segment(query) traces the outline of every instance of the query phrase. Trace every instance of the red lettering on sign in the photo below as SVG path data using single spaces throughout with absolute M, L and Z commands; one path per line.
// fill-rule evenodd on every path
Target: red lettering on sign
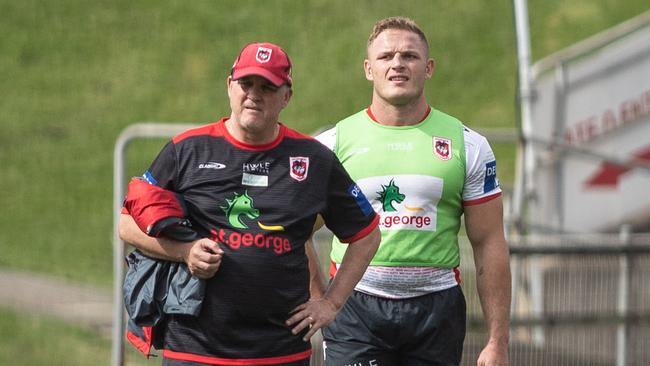
M 616 107 L 612 108 L 606 108 L 600 115 L 596 114 L 587 117 L 569 125 L 562 134 L 565 143 L 570 144 L 580 143 L 589 141 L 607 132 L 650 115 L 650 89 L 643 92 L 635 98 L 631 98 L 623 101 Z

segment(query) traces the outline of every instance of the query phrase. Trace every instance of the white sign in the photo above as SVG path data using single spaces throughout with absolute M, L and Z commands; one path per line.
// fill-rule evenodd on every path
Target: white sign
M 620 162 L 650 162 L 650 24 L 639 29 L 609 44 L 558 64 L 555 69 L 538 70 L 534 83 L 536 96 L 532 109 L 533 119 L 532 129 L 534 160 L 532 190 L 537 196 L 529 202 L 528 210 L 532 226 L 571 232 L 613 231 L 623 223 L 636 221 L 640 217 L 650 217 L 650 172 L 644 169 L 625 167 L 607 162 L 604 157 Z M 567 148 L 545 143 L 553 141 L 564 144 Z

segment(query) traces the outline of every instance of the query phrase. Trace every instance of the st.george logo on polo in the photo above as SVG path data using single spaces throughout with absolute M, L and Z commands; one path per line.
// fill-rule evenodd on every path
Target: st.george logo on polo
M 269 61 L 271 57 L 272 53 L 272 49 L 267 48 L 263 47 L 258 47 L 256 54 L 256 60 L 260 63 L 265 63 Z
M 253 199 L 248 194 L 246 190 L 245 193 L 241 195 L 235 192 L 233 199 L 226 199 L 227 206 L 220 207 L 225 213 L 229 223 L 232 227 L 242 229 L 248 228 L 248 226 L 241 220 L 240 215 L 244 215 L 250 219 L 253 220 L 259 217 L 260 212 L 253 207 Z
M 305 180 L 307 177 L 309 165 L 309 157 L 290 157 L 290 175 L 294 180 L 301 181 Z
M 433 136 L 433 149 L 436 155 L 442 160 L 447 160 L 451 159 L 452 154 L 451 153 L 451 140 L 449 139 Z

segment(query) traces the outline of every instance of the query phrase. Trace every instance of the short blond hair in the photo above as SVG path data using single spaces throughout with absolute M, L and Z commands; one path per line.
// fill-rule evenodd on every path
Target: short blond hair
M 404 30 L 412 32 L 418 35 L 419 37 L 424 43 L 428 53 L 429 45 L 425 34 L 415 22 L 415 21 L 407 17 L 399 16 L 389 17 L 376 22 L 370 35 L 368 40 L 367 47 L 369 47 L 376 38 L 383 32 L 390 29 Z

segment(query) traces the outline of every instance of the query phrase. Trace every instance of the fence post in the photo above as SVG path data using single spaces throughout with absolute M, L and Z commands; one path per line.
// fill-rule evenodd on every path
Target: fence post
M 630 272 L 629 252 L 619 255 L 619 295 L 617 299 L 617 314 L 622 321 L 622 323 L 619 321 L 617 328 L 616 365 L 621 366 L 627 365 L 627 361 L 628 349 L 627 345 L 628 341 L 628 321 L 627 317 L 629 314 L 629 290 L 631 271 Z M 621 226 L 619 234 L 622 245 L 627 246 L 630 242 L 630 238 L 631 226 L 626 224 Z
M 113 306 L 111 366 L 124 366 L 124 346 L 123 341 L 124 337 L 123 333 L 124 327 L 124 310 L 122 302 L 122 283 L 124 275 L 124 244 L 118 234 L 118 225 L 124 191 L 124 153 L 130 139 L 128 135 L 123 132 L 118 138 L 114 147 L 113 182 L 113 260 Z

